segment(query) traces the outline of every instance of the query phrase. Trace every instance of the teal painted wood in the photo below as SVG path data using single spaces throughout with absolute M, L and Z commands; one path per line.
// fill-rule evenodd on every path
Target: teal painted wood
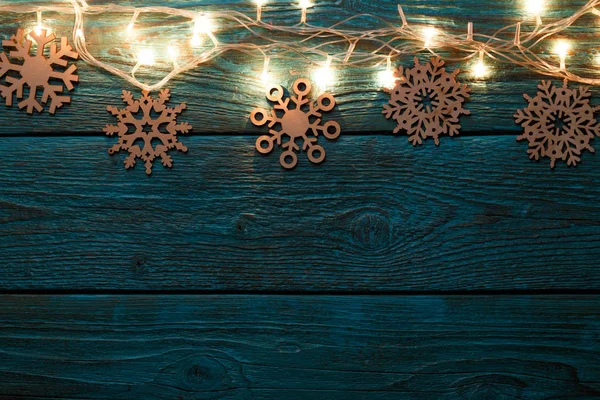
M 195 127 L 195 133 L 256 133 L 257 129 L 249 125 L 248 116 L 253 108 L 267 105 L 260 80 L 263 64 L 262 58 L 230 53 L 218 61 L 202 66 L 172 82 L 168 87 L 174 92 L 173 101 L 186 102 L 189 106 L 184 118 Z M 108 74 L 79 62 L 81 81 L 73 96 L 73 104 L 62 109 L 53 117 L 46 114 L 33 118 L 15 108 L 0 107 L 0 135 L 52 134 L 57 132 L 86 133 L 100 133 L 103 126 L 114 121 L 106 110 L 107 105 L 118 106 L 121 91 L 135 88 Z M 522 93 L 535 94 L 537 84 L 542 77 L 508 65 L 497 65 L 493 77 L 485 82 L 474 82 L 465 73 L 461 79 L 473 85 L 472 101 L 467 106 L 473 116 L 462 118 L 463 132 L 515 132 L 519 130 L 512 117 L 516 110 L 526 106 Z M 489 33 L 523 19 L 523 1 L 494 1 L 474 2 L 470 0 L 448 1 L 436 0 L 426 1 L 408 0 L 402 2 L 411 23 L 435 23 L 437 27 L 455 32 L 466 32 L 468 22 L 474 22 L 476 32 Z M 380 114 L 387 97 L 379 89 L 375 79 L 378 68 L 339 68 L 337 72 L 339 82 L 333 90 L 339 105 L 334 114 L 346 132 L 391 132 L 394 125 Z M 110 16 L 89 16 L 86 20 L 90 51 L 105 62 L 132 67 L 138 47 L 126 48 L 122 34 L 131 16 L 123 15 Z M 309 20 L 318 25 L 329 26 L 357 13 L 369 13 L 400 23 L 395 0 L 374 1 L 364 0 L 341 1 L 321 0 L 309 12 Z M 138 25 L 147 41 L 140 46 L 155 46 L 160 63 L 146 74 L 140 73 L 144 79 L 151 80 L 164 76 L 170 67 L 166 54 L 166 45 L 170 39 L 181 39 L 189 35 L 189 26 L 183 23 L 174 28 L 176 21 L 160 15 L 151 15 L 140 18 Z M 596 76 L 597 37 L 596 16 L 583 19 L 565 35 L 577 41 L 576 54 L 569 58 L 569 67 L 589 76 Z M 127 2 L 139 5 L 164 5 L 212 11 L 232 8 L 254 16 L 255 7 L 252 1 L 153 1 Z M 299 21 L 300 13 L 294 1 L 269 1 L 264 10 L 264 20 L 283 25 L 292 25 Z M 309 76 L 310 64 L 272 61 L 272 74 L 288 88 L 296 78 Z M 9 37 L 19 26 L 35 24 L 35 15 L 5 14 L 0 17 L 0 36 Z M 544 17 L 550 20 L 571 15 L 584 1 L 553 1 Z M 72 27 L 72 18 L 45 13 L 46 20 L 60 35 L 70 35 Z M 248 40 L 246 33 L 218 30 L 216 34 L 222 42 Z M 354 26 L 363 29 L 373 27 L 376 22 L 372 20 L 356 21 Z M 468 64 L 449 62 L 449 68 L 470 69 Z M 551 53 L 552 41 L 539 49 L 543 53 Z M 411 66 L 412 56 L 398 61 Z M 524 26 L 524 32 L 531 27 Z
M 0 301 L 0 399 L 55 399 L 158 400 L 219 399 L 290 400 L 311 399 L 346 400 L 371 399 L 442 400 L 513 399 L 534 400 L 557 399 L 596 399 L 600 397 L 600 298 L 596 296 L 407 296 L 341 296 L 1 296 Z
M 67 290 L 168 290 L 337 291 L 560 290 L 600 289 L 600 229 L 599 157 L 588 153 L 577 168 L 560 166 L 551 172 L 548 162 L 537 163 L 528 160 L 525 145 L 508 136 L 468 137 L 444 140 L 439 148 L 431 144 L 415 150 L 404 137 L 343 136 L 335 142 L 323 142 L 329 157 L 322 166 L 310 165 L 303 154 L 295 171 L 284 171 L 278 163 L 279 151 L 265 157 L 254 150 L 254 137 L 195 137 L 182 138 L 190 149 L 187 155 L 175 154 L 172 171 L 157 165 L 153 177 L 147 177 L 141 167 L 126 172 L 123 165 L 124 156 L 109 157 L 106 151 L 116 139 L 102 137 L 4 138 L 1 143 L 8 149 L 0 163 L 0 288 L 6 290 L 42 289 Z

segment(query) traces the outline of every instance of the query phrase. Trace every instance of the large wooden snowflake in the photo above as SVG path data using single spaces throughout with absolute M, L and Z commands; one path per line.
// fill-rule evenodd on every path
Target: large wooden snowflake
M 404 132 L 408 134 L 410 142 L 414 145 L 422 144 L 424 139 L 433 138 L 436 145 L 439 145 L 439 137 L 446 134 L 452 136 L 459 134 L 460 127 L 459 120 L 460 116 L 470 114 L 469 110 L 463 109 L 463 104 L 470 96 L 470 87 L 457 82 L 458 69 L 450 73 L 445 70 L 443 60 L 434 57 L 425 65 L 420 64 L 418 58 L 414 60 L 414 68 L 406 68 L 400 67 L 393 72 L 397 82 L 393 89 L 383 89 L 392 96 L 389 104 L 384 105 L 384 114 L 387 119 L 393 118 L 397 123 L 394 133 Z
M 124 162 L 126 169 L 134 167 L 138 157 L 145 162 L 146 174 L 151 175 L 153 163 L 156 157 L 160 157 L 164 167 L 172 167 L 172 158 L 166 153 L 173 148 L 186 153 L 188 148 L 178 141 L 177 134 L 182 133 L 188 133 L 193 127 L 186 122 L 177 123 L 177 116 L 186 109 L 186 104 L 182 103 L 174 108 L 170 108 L 165 105 L 170 99 L 169 89 L 164 89 L 159 94 L 159 99 L 154 99 L 150 96 L 148 91 L 143 91 L 140 100 L 135 100 L 131 92 L 123 91 L 122 98 L 127 107 L 122 109 L 110 106 L 106 109 L 118 118 L 118 125 L 107 125 L 103 130 L 109 137 L 117 133 L 120 141 L 108 150 L 111 155 L 122 150 L 130 152 Z M 135 118 L 141 111 L 141 118 Z
M 574 166 L 581 160 L 580 156 L 583 150 L 594 151 L 589 142 L 596 136 L 600 136 L 600 127 L 594 115 L 600 108 L 590 106 L 591 93 L 588 88 L 569 89 L 566 83 L 560 88 L 555 87 L 550 81 L 542 81 L 538 87 L 539 91 L 534 98 L 524 95 L 529 104 L 527 108 L 520 110 L 514 115 L 516 122 L 524 128 L 524 133 L 517 140 L 528 140 L 529 144 L 528 153 L 531 159 L 538 160 L 542 157 L 549 157 L 551 161 L 551 167 L 554 168 L 557 160 L 566 161 L 568 166 Z
M 263 154 L 268 154 L 273 150 L 275 142 L 286 150 L 280 155 L 280 164 L 287 169 L 294 168 L 297 164 L 297 157 L 296 153 L 300 148 L 295 139 L 303 139 L 303 150 L 307 151 L 307 155 L 310 161 L 316 164 L 323 162 L 326 155 L 324 148 L 317 144 L 317 138 L 320 132 L 328 139 L 332 140 L 338 138 L 341 132 L 340 124 L 331 120 L 323 125 L 321 121 L 322 112 L 330 112 L 336 105 L 333 94 L 323 94 L 319 96 L 315 104 L 307 97 L 311 90 L 311 83 L 305 79 L 298 79 L 292 87 L 296 95 L 284 100 L 284 89 L 280 86 L 275 86 L 267 92 L 267 99 L 276 104 L 270 112 L 260 108 L 252 111 L 251 116 L 252 123 L 258 126 L 268 125 L 270 134 L 261 136 L 256 140 L 256 149 Z M 288 138 L 288 142 L 281 143 L 284 135 Z M 295 108 L 290 108 L 290 100 L 294 103 Z M 310 133 L 315 137 L 309 137 Z
M 0 78 L 4 77 L 9 86 L 0 85 L 0 93 L 5 100 L 7 106 L 12 106 L 14 96 L 17 100 L 24 99 L 18 103 L 20 109 L 26 108 L 27 112 L 31 114 L 35 111 L 42 112 L 44 108 L 42 104 L 47 104 L 50 100 L 49 113 L 54 114 L 56 109 L 71 101 L 69 96 L 61 95 L 64 86 L 70 92 L 74 87 L 73 82 L 78 82 L 79 78 L 75 73 L 77 68 L 74 64 L 69 64 L 68 59 L 77 59 L 78 55 L 69 44 L 66 37 L 61 38 L 60 50 L 54 42 L 56 36 L 43 29 L 38 31 L 34 30 L 26 37 L 23 29 L 18 29 L 17 33 L 8 40 L 1 41 L 3 48 L 14 48 L 9 54 L 11 61 L 5 52 L 0 54 Z M 29 92 L 27 98 L 23 99 L 25 86 Z M 50 44 L 48 56 L 44 54 L 47 44 Z M 41 100 L 38 99 L 38 89 L 42 89 Z M 37 44 L 32 52 L 33 41 Z

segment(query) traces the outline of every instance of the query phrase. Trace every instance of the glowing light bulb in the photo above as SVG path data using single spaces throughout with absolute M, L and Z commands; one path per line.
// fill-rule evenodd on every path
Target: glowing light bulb
M 307 15 L 307 9 L 313 6 L 312 2 L 309 0 L 300 0 L 299 5 L 300 6 L 302 10 L 301 23 L 306 23 Z
M 473 76 L 477 79 L 483 79 L 490 75 L 490 70 L 488 66 L 482 61 L 484 60 L 480 60 L 474 65 L 473 70 Z
M 388 57 L 387 62 L 387 67 L 385 71 L 380 71 L 378 74 L 378 78 L 379 84 L 383 87 L 387 89 L 392 89 L 396 86 L 396 82 L 399 78 L 396 78 L 392 69 L 391 61 L 391 57 Z
M 130 21 L 125 30 L 125 35 L 127 39 L 131 41 L 135 39 L 136 37 L 136 33 L 134 27 L 134 25 L 140 13 L 139 11 L 135 11 Z
M 42 31 L 46 29 L 46 35 L 50 35 L 52 31 L 49 27 L 44 27 L 42 23 L 42 13 L 41 11 L 37 11 L 37 23 L 35 27 L 33 28 L 34 32 L 38 35 L 41 35 Z
M 335 84 L 335 75 L 333 71 L 330 66 L 331 62 L 331 57 L 328 57 L 327 61 L 325 66 L 315 71 L 314 77 L 317 85 L 323 90 L 327 89 L 326 88 Z
M 84 36 L 83 30 L 79 28 L 77 29 L 76 30 L 76 37 L 78 37 L 83 38 Z
M 542 21 L 541 20 L 541 15 L 544 10 L 545 6 L 545 0 L 526 0 L 526 9 L 528 13 L 536 17 L 537 25 L 541 25 Z
M 270 72 L 269 74 L 269 69 L 270 57 L 265 57 L 262 75 L 261 76 L 262 80 L 265 85 L 270 85 L 272 81 L 272 78 Z
M 191 46 L 196 47 L 202 46 L 203 43 L 203 39 L 202 38 L 199 34 L 195 33 L 194 33 L 190 42 Z
M 559 56 L 560 60 L 560 69 L 565 71 L 566 67 L 566 58 L 568 54 L 571 49 L 571 47 L 570 43 L 564 40 L 559 40 L 556 44 L 554 48 L 554 52 Z
M 138 55 L 138 63 L 141 65 L 146 65 L 150 66 L 154 65 L 156 61 L 155 60 L 153 51 L 150 49 L 142 49 Z
M 169 56 L 173 62 L 176 62 L 179 57 L 180 53 L 179 48 L 175 45 L 168 45 L 167 51 L 168 51 Z
M 41 35 L 42 31 L 44 30 L 46 31 L 46 35 L 50 35 L 52 32 L 52 30 L 50 28 L 42 26 L 43 25 L 36 25 L 36 26 L 34 29 L 34 30 L 37 35 Z
M 387 89 L 391 89 L 395 87 L 396 83 L 396 78 L 394 75 L 393 71 L 389 71 L 385 70 L 386 71 L 380 71 L 378 74 L 378 78 L 379 84 L 383 87 Z
M 432 27 L 427 27 L 423 29 L 424 43 L 424 47 L 427 48 L 431 47 L 435 38 L 439 33 L 439 32 L 436 28 Z
M 203 13 L 203 14 L 198 15 L 198 16 L 195 20 L 194 32 L 197 33 L 205 33 L 207 34 L 212 32 L 214 28 L 211 20 L 209 16 L 208 15 Z
M 212 32 L 214 31 L 214 26 L 210 18 L 207 14 L 203 13 L 199 14 L 195 20 L 193 37 L 191 42 L 192 46 L 198 46 L 202 44 L 202 42 L 199 36 L 202 33 L 207 35 L 212 41 L 215 46 L 219 45 L 218 41 Z
M 136 35 L 134 28 L 134 24 L 131 22 L 130 22 L 127 27 L 125 31 L 126 37 L 131 40 L 135 39 Z
M 556 44 L 554 48 L 555 53 L 560 57 L 563 58 L 567 56 L 569 51 L 571 50 L 571 46 L 570 43 L 564 40 L 559 40 Z

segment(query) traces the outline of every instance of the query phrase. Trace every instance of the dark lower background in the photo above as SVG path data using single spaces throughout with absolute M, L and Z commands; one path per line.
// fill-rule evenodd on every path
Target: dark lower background
M 337 142 L 322 141 L 328 155 L 324 165 L 312 166 L 301 153 L 297 170 L 285 172 L 278 163 L 279 152 L 263 157 L 253 149 L 259 130 L 249 126 L 248 114 L 256 106 L 267 106 L 258 83 L 263 61 L 232 54 L 172 82 L 173 103 L 188 102 L 182 118 L 197 129 L 180 139 L 190 149 L 188 154 L 175 154 L 172 171 L 156 165 L 151 178 L 139 166 L 126 172 L 122 155 L 111 157 L 106 152 L 116 139 L 103 137 L 101 127 L 113 121 L 105 106 L 118 105 L 121 89 L 135 90 L 119 80 L 79 62 L 81 82 L 73 95 L 73 104 L 56 113 L 31 117 L 13 107 L 0 110 L 0 383 L 0 399 L 166 399 L 340 399 L 600 399 L 600 157 L 587 153 L 577 169 L 529 160 L 511 115 L 525 104 L 522 93 L 534 94 L 540 77 L 500 64 L 487 82 L 472 82 L 473 94 L 461 136 L 414 149 L 405 138 L 390 135 L 393 125 L 380 114 L 386 97 L 373 84 L 374 69 L 340 70 L 335 92 L 339 105 L 333 114 L 344 130 Z M 458 31 L 470 21 L 487 32 L 516 21 L 522 2 L 427 1 L 403 3 L 410 21 L 428 21 Z M 129 16 L 117 16 L 112 19 L 90 17 L 90 50 L 113 63 L 131 63 L 117 36 Z M 308 17 L 325 26 L 359 11 L 395 18 L 396 2 L 321 1 Z M 586 17 L 572 31 L 581 72 L 596 73 L 589 66 L 598 42 L 596 19 Z M 298 10 L 288 2 L 272 2 L 263 16 L 281 24 L 297 23 Z M 162 5 L 236 9 L 252 14 L 252 3 L 215 1 L 208 3 L 161 1 Z M 553 1 L 547 18 L 570 15 L 585 1 Z M 3 14 L 0 23 L 2 37 L 8 36 L 29 17 Z M 287 86 L 300 75 L 281 64 L 273 72 Z M 49 14 L 54 29 L 67 36 L 71 19 Z M 172 25 L 156 16 L 146 17 L 157 36 Z M 449 62 L 449 69 L 466 66 Z M 216 33 L 225 42 L 227 32 Z

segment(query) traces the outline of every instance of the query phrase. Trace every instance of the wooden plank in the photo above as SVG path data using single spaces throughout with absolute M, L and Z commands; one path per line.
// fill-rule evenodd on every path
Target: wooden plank
M 173 102 L 186 102 L 189 106 L 184 118 L 193 125 L 196 133 L 258 132 L 247 120 L 251 110 L 258 106 L 267 106 L 260 80 L 263 63 L 262 58 L 230 53 L 175 80 L 169 87 L 174 93 Z M 106 110 L 107 105 L 118 106 L 121 90 L 136 90 L 124 81 L 79 62 L 81 82 L 74 94 L 73 103 L 51 117 L 47 113 L 33 118 L 15 108 L 2 108 L 0 114 L 0 135 L 50 134 L 54 132 L 92 132 L 100 134 L 103 126 L 114 119 Z M 467 107 L 473 115 L 462 118 L 463 132 L 515 132 L 519 130 L 512 117 L 516 110 L 526 106 L 522 93 L 535 94 L 537 83 L 542 77 L 509 65 L 496 65 L 494 76 L 485 82 L 475 82 L 466 73 L 461 79 L 472 84 L 472 100 Z M 104 61 L 122 67 L 133 66 L 136 51 L 145 46 L 155 46 L 160 63 L 141 77 L 149 81 L 161 78 L 169 71 L 170 65 L 165 56 L 167 42 L 187 37 L 189 24 L 173 30 L 174 21 L 161 15 L 150 15 L 140 18 L 138 26 L 147 41 L 131 48 L 124 47 L 122 32 L 131 15 L 89 16 L 86 20 L 90 51 Z M 425 4 L 418 0 L 409 0 L 401 2 L 412 24 L 432 24 L 455 33 L 466 32 L 468 22 L 474 21 L 476 32 L 490 34 L 501 27 L 512 24 L 524 18 L 522 1 L 494 1 L 474 2 L 470 0 L 451 1 L 431 0 Z M 341 121 L 345 132 L 391 132 L 395 125 L 380 114 L 387 95 L 381 92 L 376 81 L 377 67 L 349 68 L 339 66 L 337 73 L 339 81 L 334 90 L 339 105 L 333 116 Z M 396 0 L 354 0 L 350 2 L 323 0 L 308 15 L 314 24 L 328 26 L 358 13 L 368 13 L 399 22 Z M 596 76 L 595 51 L 598 40 L 595 16 L 584 18 L 561 37 L 572 37 L 577 45 L 576 54 L 569 58 L 569 67 L 588 76 Z M 201 2 L 153 1 L 128 2 L 132 4 L 178 6 L 207 11 L 237 10 L 252 16 L 255 11 L 253 3 L 246 0 Z M 265 20 L 281 25 L 292 25 L 298 22 L 300 12 L 292 0 L 268 1 L 264 14 Z M 297 77 L 306 77 L 314 67 L 309 64 L 274 61 L 271 64 L 273 76 L 288 88 Z M 0 37 L 10 36 L 20 25 L 35 24 L 35 15 L 3 14 L 0 20 Z M 544 19 L 550 21 L 573 14 L 584 1 L 553 1 Z M 61 35 L 71 34 L 72 17 L 45 13 L 49 25 Z M 247 34 L 220 29 L 216 34 L 223 43 L 249 40 Z M 350 25 L 362 29 L 380 26 L 375 20 L 365 19 Z M 553 63 L 551 47 L 553 42 L 539 50 Z M 448 67 L 468 70 L 470 66 L 464 63 L 450 62 Z M 412 56 L 400 59 L 400 63 L 411 65 Z M 524 33 L 532 27 L 524 24 Z M 509 38 L 514 32 L 506 32 Z
M 600 289 L 600 207 L 599 157 L 587 153 L 578 168 L 557 167 L 552 173 L 547 162 L 537 163 L 528 160 L 525 146 L 511 137 L 496 136 L 447 139 L 439 148 L 431 145 L 415 149 L 402 137 L 343 136 L 336 142 L 323 141 L 329 157 L 323 165 L 313 167 L 302 153 L 297 170 L 285 172 L 278 163 L 279 151 L 265 157 L 255 152 L 253 137 L 193 137 L 183 139 L 190 150 L 187 155 L 174 154 L 174 170 L 155 166 L 154 176 L 148 178 L 141 167 L 126 172 L 122 164 L 124 156 L 110 157 L 106 152 L 113 140 L 103 137 L 5 138 L 2 142 L 6 149 L 0 167 L 0 290 L 226 290 L 309 291 L 562 290 Z
M 332 399 L 462 399 L 594 399 L 600 397 L 600 296 L 481 296 L 451 297 L 393 296 L 389 297 L 321 296 L 1 296 L 0 307 L 0 399 L 254 399 L 259 400 Z

